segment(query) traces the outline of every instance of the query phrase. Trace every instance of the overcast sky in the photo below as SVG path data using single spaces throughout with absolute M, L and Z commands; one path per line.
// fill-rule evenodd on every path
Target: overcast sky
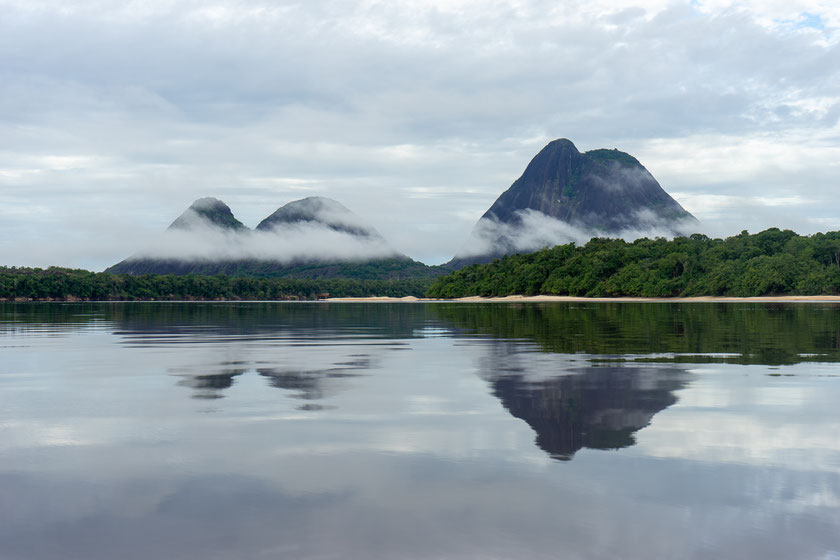
M 335 198 L 375 226 L 399 250 L 430 265 L 454 256 L 483 212 L 520 175 L 531 158 L 551 139 L 569 137 L 580 149 L 617 148 L 636 156 L 669 192 L 715 236 L 776 226 L 807 233 L 840 229 L 840 4 L 836 0 L 649 1 L 635 5 L 611 0 L 553 1 L 426 0 L 422 1 L 137 1 L 0 0 L 0 265 L 77 266 L 99 270 L 127 256 L 168 225 L 197 197 L 222 198 L 249 228 L 287 202 L 313 194 Z

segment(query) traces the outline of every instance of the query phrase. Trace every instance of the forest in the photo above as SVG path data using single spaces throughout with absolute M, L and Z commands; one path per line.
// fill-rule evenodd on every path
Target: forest
M 630 242 L 619 239 L 594 238 L 584 245 L 567 244 L 544 249 L 535 253 L 506 256 L 484 265 L 473 265 L 436 280 L 425 294 L 433 298 L 454 298 L 468 296 L 538 295 L 542 294 L 599 297 L 639 296 L 646 297 L 809 295 L 840 294 L 840 232 L 819 233 L 811 236 L 801 236 L 792 231 L 773 228 L 755 234 L 743 233 L 724 239 L 716 239 L 700 234 L 670 240 L 645 238 Z
M 212 300 L 312 300 L 321 297 L 422 296 L 431 282 L 429 278 L 381 280 L 337 278 L 324 279 L 260 278 L 218 275 L 140 275 L 100 273 L 85 270 L 51 267 L 46 269 L 32 268 L 0 267 L 0 301 L 59 301 Z
M 745 232 L 722 240 L 700 234 L 668 240 L 643 238 L 629 243 L 621 239 L 595 238 L 583 245 L 565 244 L 532 253 L 507 256 L 484 265 L 472 265 L 436 279 L 423 276 L 395 279 L 325 278 L 279 278 L 189 274 L 185 275 L 119 274 L 53 267 L 47 268 L 0 267 L 0 301 L 258 300 L 310 300 L 322 297 L 415 296 L 442 299 L 472 296 L 538 295 L 542 294 L 599 297 L 637 296 L 642 297 L 815 295 L 840 295 L 840 231 L 801 236 L 792 231 L 773 228 L 754 234 Z

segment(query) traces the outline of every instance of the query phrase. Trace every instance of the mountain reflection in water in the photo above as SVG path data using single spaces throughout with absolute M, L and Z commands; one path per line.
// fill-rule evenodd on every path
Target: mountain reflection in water
M 297 368 L 257 368 L 257 373 L 270 381 L 271 386 L 293 392 L 293 397 L 308 400 L 315 400 L 324 398 L 326 393 L 325 383 L 331 380 L 355 377 L 361 375 L 372 367 L 370 356 L 360 355 L 344 362 L 339 362 L 328 368 L 304 370 Z M 305 410 L 317 410 L 321 408 L 310 404 L 306 406 Z
M 553 458 L 569 461 L 580 448 L 602 449 L 618 449 L 635 444 L 634 433 L 648 425 L 655 414 L 674 404 L 677 400 L 674 391 L 684 388 L 689 374 L 677 368 L 595 367 L 539 381 L 528 381 L 520 375 L 503 375 L 495 377 L 492 382 L 493 393 L 510 414 L 525 421 L 536 433 L 536 444 Z
M 837 306 L 756 304 L 511 304 L 156 303 L 148 304 L 0 305 L 0 556 L 3 560 L 198 558 L 340 558 L 349 560 L 515 558 L 702 558 L 826 560 L 840 555 L 840 452 L 837 404 L 840 399 L 840 314 Z
M 236 361 L 237 369 L 230 369 L 230 361 L 216 366 L 220 373 L 188 375 L 177 384 L 195 389 L 193 398 L 222 398 L 238 376 L 256 374 L 266 379 L 271 387 L 286 391 L 289 397 L 308 401 L 296 409 L 315 412 L 331 408 L 317 402 L 350 388 L 340 380 L 370 374 L 376 363 L 369 353 L 355 353 L 353 342 L 369 348 L 379 340 L 396 341 L 422 337 L 423 333 L 460 331 L 469 338 L 481 334 L 476 342 L 487 348 L 488 356 L 479 363 L 479 374 L 489 382 L 491 392 L 512 416 L 525 421 L 536 434 L 536 445 L 554 459 L 570 460 L 580 448 L 617 449 L 635 444 L 634 434 L 649 424 L 654 415 L 678 401 L 674 392 L 684 388 L 690 376 L 680 366 L 655 364 L 644 367 L 630 364 L 609 366 L 578 359 L 576 367 L 570 369 L 563 356 L 553 360 L 564 365 L 536 380 L 528 376 L 542 367 L 533 361 L 536 354 L 555 355 L 555 348 L 563 350 L 591 349 L 618 351 L 638 348 L 639 340 L 616 335 L 619 324 L 643 315 L 622 313 L 610 315 L 608 306 L 573 308 L 566 306 L 430 306 L 380 305 L 320 306 L 255 304 L 248 316 L 223 306 L 195 306 L 173 323 L 170 310 L 139 315 L 123 314 L 119 320 L 119 331 L 130 344 L 157 344 L 163 340 L 187 342 L 210 335 L 220 345 L 262 341 L 286 347 L 289 354 L 302 350 L 312 356 L 315 345 L 331 347 L 330 362 L 318 368 L 308 359 L 299 360 L 297 365 L 268 364 L 266 360 Z M 334 335 L 333 343 L 325 342 L 325 333 Z M 522 346 L 527 341 L 537 342 L 540 346 Z M 660 308 L 647 308 L 655 317 Z M 555 332 L 564 334 L 562 338 L 551 338 Z M 682 317 L 690 322 L 691 312 Z M 205 364 L 200 371 L 214 368 Z
M 192 398 L 203 399 L 214 399 L 223 398 L 223 390 L 232 387 L 235 377 L 239 376 L 245 373 L 246 369 L 225 369 L 220 373 L 196 375 L 185 375 L 183 379 L 177 383 L 180 386 L 189 387 L 195 390 Z
M 127 344 L 164 344 L 193 342 L 211 337 L 219 345 L 264 341 L 291 349 L 306 349 L 324 345 L 332 348 L 331 362 L 317 368 L 305 358 L 297 366 L 267 365 L 265 360 L 218 364 L 219 373 L 190 375 L 180 371 L 179 385 L 194 389 L 193 398 L 221 399 L 239 375 L 257 374 L 291 397 L 308 401 L 296 409 L 311 412 L 332 408 L 316 402 L 349 388 L 339 380 L 369 374 L 375 363 L 370 354 L 353 353 L 356 344 L 399 344 L 400 340 L 422 338 L 425 332 L 455 332 L 486 344 L 490 355 L 481 361 L 479 374 L 489 382 L 491 392 L 512 416 L 525 421 L 536 434 L 536 445 L 556 460 L 570 460 L 579 449 L 618 449 L 635 444 L 634 434 L 648 425 L 656 414 L 677 402 L 675 391 L 685 388 L 691 377 L 681 365 L 713 362 L 787 364 L 813 360 L 832 361 L 840 358 L 840 314 L 813 312 L 813 307 L 772 304 L 516 304 L 506 305 L 458 304 L 419 305 L 359 304 L 266 304 L 119 306 L 110 310 Z M 563 366 L 539 379 L 533 379 L 535 350 L 548 355 L 578 355 L 575 367 Z M 349 352 L 334 356 L 343 345 Z M 521 343 L 532 343 L 525 351 Z

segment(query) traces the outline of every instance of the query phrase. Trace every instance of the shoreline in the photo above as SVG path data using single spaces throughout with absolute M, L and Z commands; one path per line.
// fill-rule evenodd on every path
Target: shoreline
M 47 298 L 43 299 L 21 298 L 0 298 L 0 304 L 27 303 L 214 303 L 565 303 L 575 302 L 580 303 L 596 303 L 840 303 L 840 295 L 804 296 L 757 296 L 749 297 L 703 296 L 657 298 L 647 297 L 592 297 L 543 295 L 533 296 L 511 295 L 496 297 L 469 296 L 449 299 L 439 299 L 410 296 L 399 297 L 381 296 L 320 298 L 311 300 L 295 299 L 257 300 L 243 299 L 175 299 L 95 300 L 76 298 Z
M 840 295 L 810 296 L 766 296 L 744 297 L 702 296 L 663 298 L 629 297 L 594 297 L 541 295 L 533 296 L 511 295 L 512 296 L 494 297 L 471 296 L 449 299 L 418 298 L 413 296 L 401 297 L 361 297 L 327 298 L 319 301 L 338 303 L 365 303 L 369 302 L 396 303 L 430 302 L 443 303 L 509 303 L 514 302 L 529 303 L 552 302 L 593 302 L 608 303 L 612 302 L 645 303 L 671 302 L 676 303 L 706 303 L 710 302 L 755 303 L 780 303 L 801 302 L 824 303 L 840 303 Z

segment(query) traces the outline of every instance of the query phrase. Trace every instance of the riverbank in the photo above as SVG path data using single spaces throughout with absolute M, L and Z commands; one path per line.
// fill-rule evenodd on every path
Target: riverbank
M 548 295 L 530 296 L 513 295 L 502 297 L 485 297 L 473 296 L 443 300 L 426 298 L 419 298 L 411 296 L 398 298 L 392 297 L 333 298 L 329 298 L 322 301 L 339 303 L 360 302 L 438 302 L 442 301 L 460 303 L 500 303 L 521 302 L 525 303 L 536 302 L 747 302 L 751 303 L 796 302 L 809 302 L 840 303 L 840 296 L 825 295 L 821 296 L 770 296 L 748 297 L 723 297 L 707 296 L 664 298 L 620 297 L 609 298 L 599 297 L 555 296 Z
M 707 296 L 664 298 L 622 297 L 607 298 L 603 297 L 553 296 L 548 295 L 532 296 L 511 295 L 503 297 L 485 297 L 473 296 L 449 299 L 418 298 L 414 296 L 396 297 L 379 296 L 365 297 L 341 297 L 312 299 L 298 298 L 276 299 L 228 299 L 224 298 L 142 299 L 127 300 L 123 299 L 84 299 L 71 297 L 65 298 L 0 298 L 0 303 L 126 303 L 139 302 L 178 303 L 252 303 L 257 302 L 264 303 L 275 302 L 280 303 L 301 302 L 352 303 L 422 303 L 426 302 L 447 303 L 548 303 L 552 302 L 651 303 L 663 302 L 690 303 L 718 302 L 723 303 L 788 303 L 799 302 L 822 303 L 840 303 L 840 296 L 829 295 L 819 296 L 770 296 L 748 297 L 723 297 Z

